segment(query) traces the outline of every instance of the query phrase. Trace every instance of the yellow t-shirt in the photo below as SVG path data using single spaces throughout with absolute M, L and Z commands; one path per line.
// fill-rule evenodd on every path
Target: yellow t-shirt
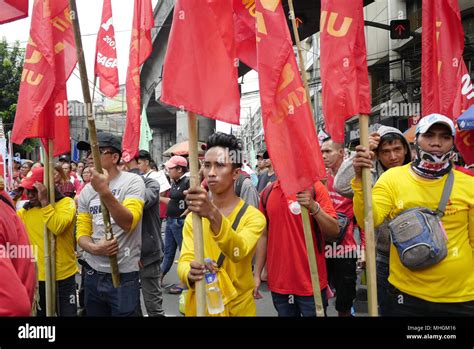
M 36 207 L 26 210 L 22 208 L 18 211 L 18 215 L 25 225 L 30 241 L 37 252 L 38 270 L 38 280 L 45 281 L 44 243 L 44 224 L 46 223 L 48 229 L 56 236 L 56 280 L 63 280 L 73 275 L 78 271 L 75 252 L 74 224 L 76 212 L 75 202 L 72 198 L 66 197 L 55 203 L 54 209 L 51 204 L 43 208 Z
M 448 237 L 447 245 L 448 251 L 447 257 L 439 263 L 428 268 L 416 271 L 404 267 L 399 258 L 396 248 L 392 243 L 390 254 L 390 271 L 389 282 L 401 291 L 413 296 L 432 302 L 443 303 L 465 302 L 474 300 L 474 178 L 454 169 L 454 183 L 451 195 L 446 207 L 442 222 Z M 385 218 L 392 219 L 403 211 L 416 207 L 425 207 L 434 210 L 438 207 L 447 176 L 437 180 L 427 180 L 416 175 L 411 171 L 410 164 L 388 170 L 379 179 L 373 189 L 373 211 L 375 228 L 382 223 Z M 354 211 L 358 221 L 362 226 L 364 221 L 364 210 L 362 186 L 360 182 L 353 180 L 352 184 L 354 191 Z
M 210 230 L 210 223 L 208 219 L 202 219 L 204 248 L 204 257 L 217 261 L 221 252 L 226 256 L 221 268 L 225 270 L 238 295 L 226 305 L 226 314 L 233 316 L 256 316 L 256 306 L 253 297 L 254 282 L 252 271 L 252 259 L 254 255 L 257 242 L 261 235 L 266 224 L 265 216 L 253 206 L 249 206 L 241 219 L 236 231 L 232 230 L 232 224 L 245 201 L 240 200 L 240 202 L 228 217 L 223 217 L 220 232 L 216 235 Z M 178 274 L 181 280 L 191 288 L 195 285 L 189 285 L 187 277 L 190 269 L 189 263 L 194 260 L 194 252 L 192 218 L 192 214 L 188 214 L 183 229 L 183 239 L 178 267 Z

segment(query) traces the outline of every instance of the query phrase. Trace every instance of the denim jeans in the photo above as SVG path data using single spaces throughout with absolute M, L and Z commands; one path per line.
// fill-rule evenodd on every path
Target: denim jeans
M 85 292 L 85 308 L 87 316 L 137 316 L 140 303 L 139 272 L 120 273 L 120 287 L 114 288 L 112 280 L 112 275 L 108 273 L 99 272 L 87 266 L 84 284 Z
M 387 316 L 390 312 L 390 303 L 388 300 L 388 292 L 389 284 L 388 280 L 389 274 L 389 264 L 383 262 L 377 261 L 376 264 L 377 293 L 379 309 L 379 316 Z
M 294 295 L 282 294 L 271 292 L 273 303 L 277 312 L 279 317 L 316 317 L 316 310 L 313 296 L 300 296 Z M 324 313 L 326 317 L 326 311 L 328 304 L 326 294 L 326 288 L 321 293 L 322 300 L 323 304 Z
M 181 249 L 182 239 L 182 233 L 184 222 L 184 218 L 172 218 L 168 217 L 166 221 L 164 256 L 164 258 L 160 268 L 163 275 L 167 274 L 173 264 L 177 248 Z
M 77 301 L 76 288 L 75 275 L 73 275 L 63 280 L 56 281 L 56 312 L 58 316 L 65 317 L 73 317 L 77 316 Z M 41 317 L 46 316 L 45 284 L 45 281 L 39 281 L 39 291 L 40 297 L 39 306 L 40 306 L 37 312 L 37 316 Z

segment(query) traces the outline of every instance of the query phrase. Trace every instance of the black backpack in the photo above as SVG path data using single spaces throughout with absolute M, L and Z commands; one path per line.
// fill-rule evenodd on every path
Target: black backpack
M 241 172 L 235 183 L 235 192 L 238 197 L 240 197 L 244 180 L 247 178 L 251 178 L 250 177 L 248 174 L 244 173 Z

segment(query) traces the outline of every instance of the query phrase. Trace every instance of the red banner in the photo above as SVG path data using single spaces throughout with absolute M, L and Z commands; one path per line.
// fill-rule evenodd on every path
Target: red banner
M 237 81 L 237 70 L 238 62 L 236 55 L 232 7 L 231 1 L 211 0 L 189 1 L 178 0 L 175 5 L 174 14 L 164 66 L 161 102 L 210 118 L 234 124 L 239 124 L 240 110 L 240 97 Z
M 325 170 L 308 99 L 300 76 L 286 19 L 280 1 L 272 1 L 256 0 L 257 33 L 257 52 L 262 116 L 267 148 L 276 172 L 281 182 L 283 191 L 288 196 L 311 187 L 315 181 L 325 176 Z
M 154 20 L 151 0 L 135 0 L 131 42 L 130 48 L 129 61 L 127 72 L 126 89 L 127 113 L 125 131 L 122 144 L 124 161 L 128 162 L 138 154 L 139 146 L 141 121 L 140 116 L 141 101 L 140 88 L 140 67 L 150 55 L 152 51 L 151 30 L 154 24 Z
M 105 95 L 109 97 L 113 97 L 117 95 L 119 89 L 119 85 L 117 61 L 115 35 L 112 17 L 112 13 L 111 0 L 104 0 L 101 24 L 97 37 L 96 49 L 95 74 L 99 79 L 99 90 Z
M 28 0 L 0 0 L 0 24 L 3 24 L 14 21 L 24 18 L 28 16 Z
M 29 41 L 26 50 L 24 65 L 22 74 L 17 108 L 12 135 L 13 143 L 22 144 L 26 138 L 54 139 L 54 156 L 70 152 L 69 121 L 67 103 L 66 82 L 75 67 L 77 60 L 73 31 L 68 2 L 67 0 L 58 0 L 49 2 L 35 1 L 33 10 Z M 47 144 L 46 139 L 42 143 Z
M 256 6 L 255 1 L 243 0 L 233 0 L 234 20 L 236 47 L 237 57 L 248 66 L 257 71 L 256 35 L 255 30 L 256 21 L 255 20 L 256 13 L 255 12 Z
M 366 57 L 366 50 L 364 30 L 363 5 L 362 0 L 321 0 L 320 38 L 321 54 L 320 58 L 323 106 L 323 111 L 327 132 L 335 142 L 344 144 L 345 121 L 353 116 L 361 114 L 370 114 L 371 108 L 370 86 L 368 79 L 368 71 Z
M 464 34 L 457 0 L 449 0 L 437 1 L 423 0 L 422 11 L 422 110 L 423 116 L 433 113 L 438 113 L 448 116 L 455 121 L 474 101 L 473 87 L 471 79 L 468 73 L 463 59 L 464 43 Z M 456 146 L 467 163 L 474 163 L 474 131 L 458 131 L 456 137 Z

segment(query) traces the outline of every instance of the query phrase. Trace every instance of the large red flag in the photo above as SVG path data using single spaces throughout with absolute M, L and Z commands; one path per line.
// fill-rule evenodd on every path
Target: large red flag
M 130 48 L 129 61 L 127 72 L 126 89 L 127 113 L 125 131 L 122 144 L 124 161 L 128 162 L 137 155 L 139 146 L 141 121 L 140 116 L 141 99 L 140 90 L 140 67 L 150 55 L 152 51 L 151 30 L 154 24 L 154 20 L 151 0 L 135 0 L 131 42 Z
M 472 93 L 472 83 L 463 59 L 464 43 L 464 34 L 457 0 L 447 0 L 435 1 L 423 0 L 422 11 L 422 114 L 440 113 L 451 118 L 455 121 L 463 111 L 467 109 L 474 101 Z M 456 146 L 467 163 L 474 163 L 474 131 L 466 131 L 460 132 L 458 129 L 456 137 Z
M 112 18 L 112 13 L 111 0 L 104 0 L 101 24 L 97 37 L 96 49 L 95 76 L 99 77 L 99 88 L 102 93 L 109 97 L 113 97 L 117 95 L 119 88 L 116 46 L 114 28 Z
M 239 124 L 240 108 L 240 97 L 237 81 L 237 71 L 238 61 L 236 57 L 232 5 L 231 0 L 202 0 L 198 1 L 184 0 L 177 0 L 175 5 L 173 21 L 164 66 L 161 102 L 214 119 L 235 124 Z
M 66 82 L 75 67 L 77 60 L 73 31 L 68 2 L 67 0 L 57 0 L 53 1 L 35 1 L 33 10 L 29 41 L 26 50 L 25 58 L 21 81 L 17 108 L 12 135 L 13 143 L 22 144 L 26 138 L 43 138 L 43 143 L 47 144 L 46 139 L 54 139 L 54 156 L 65 153 L 70 152 L 69 123 L 66 87 Z
M 0 24 L 4 24 L 10 22 L 24 18 L 28 16 L 28 0 L 0 0 Z
M 256 41 L 255 25 L 256 25 L 255 19 L 256 13 L 255 11 L 256 5 L 254 1 L 244 0 L 233 0 L 234 22 L 236 49 L 237 57 L 252 69 L 257 70 Z
M 280 1 L 272 1 L 256 0 L 257 18 L 257 53 L 262 115 L 266 144 L 276 172 L 282 184 L 282 188 L 286 195 L 290 195 L 310 187 L 317 180 L 325 176 L 325 170 L 307 95 L 300 76 L 286 19 Z
M 366 59 L 366 50 L 364 30 L 363 7 L 362 0 L 321 0 L 320 36 L 321 54 L 320 59 L 322 87 L 323 108 L 326 130 L 334 141 L 338 143 L 344 143 L 345 120 L 360 114 L 370 114 L 371 110 L 370 85 L 368 79 L 368 71 Z

